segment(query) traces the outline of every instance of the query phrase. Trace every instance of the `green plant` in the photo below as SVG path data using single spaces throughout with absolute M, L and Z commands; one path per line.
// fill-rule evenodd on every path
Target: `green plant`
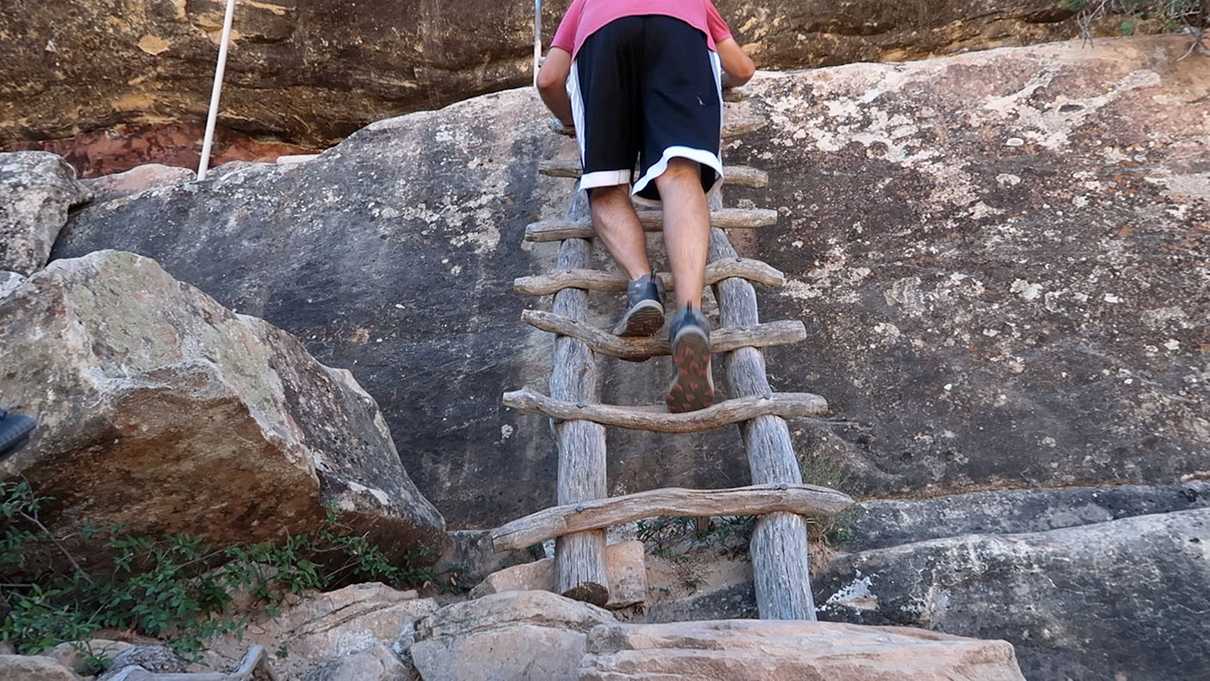
M 187 656 L 197 652 L 209 637 L 242 629 L 244 620 L 228 613 L 234 591 L 246 591 L 258 602 L 273 608 L 283 594 L 328 588 L 358 581 L 376 580 L 395 585 L 415 584 L 432 578 L 431 571 L 413 566 L 422 555 L 414 553 L 401 565 L 393 563 L 364 536 L 341 524 L 338 514 L 330 509 L 321 527 L 312 533 L 289 536 L 280 541 L 213 550 L 196 537 L 178 535 L 156 538 L 131 534 L 120 528 L 86 528 L 79 539 L 103 545 L 108 563 L 87 572 L 38 518 L 48 500 L 37 496 L 27 482 L 0 482 L 0 639 L 13 643 L 21 653 L 36 653 L 64 641 L 87 641 L 99 628 L 129 630 L 169 640 L 174 650 Z M 31 556 L 60 555 L 63 560 L 33 568 L 27 558 Z
M 1148 21 L 1161 31 L 1184 31 L 1192 37 L 1193 42 L 1185 56 L 1199 50 L 1206 51 L 1207 30 L 1210 19 L 1210 4 L 1202 0 L 1058 0 L 1058 6 L 1063 10 L 1075 13 L 1082 34 L 1087 41 L 1092 39 L 1095 25 L 1110 17 L 1119 17 L 1118 32 L 1122 35 L 1133 35 L 1139 28 L 1140 21 Z

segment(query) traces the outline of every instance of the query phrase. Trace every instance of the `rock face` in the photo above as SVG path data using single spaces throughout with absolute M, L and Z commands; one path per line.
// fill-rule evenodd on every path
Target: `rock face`
M 822 617 L 856 623 L 919 626 L 972 637 L 1001 636 L 1016 645 L 1027 678 L 1084 681 L 1109 678 L 1168 679 L 1194 678 L 1210 664 L 1210 634 L 1203 616 L 1210 604 L 1210 508 L 1200 508 L 1028 534 L 958 536 L 854 553 L 837 559 L 815 584 Z
M 733 621 L 640 625 L 599 626 L 589 634 L 589 649 L 580 669 L 579 681 L 654 681 L 671 678 L 686 681 L 797 681 L 801 679 L 828 679 L 832 681 L 969 681 L 1025 681 L 1016 663 L 1012 646 L 1004 641 L 983 641 L 906 628 L 872 628 L 820 622 Z
M 138 166 L 125 172 L 85 180 L 81 183 L 93 192 L 94 200 L 100 202 L 140 192 L 154 187 L 169 186 L 194 180 L 196 175 L 192 170 L 159 164 L 148 164 Z
M 260 320 L 233 313 L 199 291 L 172 278 L 150 258 L 105 250 L 79 259 L 55 261 L 0 302 L 0 392 L 9 408 L 39 415 L 42 423 L 26 448 L 0 462 L 0 477 L 25 476 L 39 493 L 56 501 L 44 520 L 66 535 L 86 521 L 101 528 L 120 523 L 134 532 L 191 532 L 219 546 L 264 540 L 318 526 L 329 503 L 355 528 L 367 532 L 394 556 L 422 547 L 440 549 L 444 520 L 414 487 L 404 470 L 374 400 L 359 388 L 348 372 L 321 366 L 288 334 Z
M 476 94 L 527 84 L 531 77 L 532 11 L 529 4 L 468 0 L 431 2 L 406 0 L 372 9 L 349 0 L 278 0 L 239 4 L 223 99 L 221 141 L 247 153 L 259 137 L 321 148 L 376 119 L 401 112 L 436 107 Z M 223 3 L 197 0 L 48 1 L 24 4 L 0 16 L 0 34 L 9 35 L 0 52 L 0 149 L 31 141 L 77 137 L 77 144 L 54 143 L 54 150 L 100 172 L 116 172 L 150 160 L 196 166 L 196 147 L 207 104 L 223 15 Z M 918 57 L 1073 37 L 1077 31 L 1070 15 L 1051 0 L 955 0 L 909 4 L 864 0 L 844 4 L 761 0 L 720 0 L 719 7 L 765 69 Z M 546 2 L 544 24 L 547 44 L 568 2 Z M 1116 33 L 1119 22 L 1111 18 L 1106 24 Z
M 267 662 L 280 678 L 322 681 L 406 679 L 407 667 L 391 649 L 406 631 L 409 637 L 414 621 L 437 611 L 437 605 L 432 599 L 417 599 L 415 592 L 400 592 L 380 584 L 361 584 L 326 593 L 306 596 L 273 617 L 265 616 L 251 623 L 241 635 L 222 638 L 208 643 L 209 656 L 204 666 L 210 669 L 228 668 L 242 658 L 250 645 L 263 645 L 268 652 L 285 651 L 285 656 L 272 656 Z
M 1199 266 L 1210 257 L 1206 123 L 1188 112 L 1210 92 L 1210 61 L 1179 58 L 1187 43 L 1172 38 L 1115 40 L 996 50 L 902 65 L 860 65 L 759 77 L 743 106 L 770 125 L 728 144 L 727 159 L 771 171 L 768 190 L 729 190 L 729 203 L 779 207 L 779 226 L 732 238 L 741 254 L 766 260 L 788 274 L 789 286 L 761 298 L 764 319 L 803 319 L 812 343 L 769 351 L 775 386 L 818 392 L 857 428 L 794 427 L 808 480 L 859 495 L 944 494 L 979 488 L 1160 483 L 1210 468 L 1210 439 L 1201 320 L 1210 316 Z M 502 391 L 547 381 L 551 339 L 517 321 L 528 301 L 509 290 L 512 278 L 551 269 L 557 246 L 522 244 L 525 223 L 561 214 L 569 183 L 535 175 L 538 159 L 574 156 L 574 143 L 550 136 L 533 95 L 517 90 L 376 124 L 312 161 L 293 167 L 251 166 L 216 179 L 87 207 L 72 218 L 54 254 L 62 258 L 115 247 L 154 256 L 169 271 L 239 311 L 263 317 L 297 335 L 320 361 L 349 367 L 382 407 L 409 473 L 457 526 L 491 526 L 553 504 L 556 462 L 545 419 L 520 416 L 498 406 Z M 611 433 L 609 472 L 613 495 L 664 486 L 719 487 L 749 483 L 739 435 L 731 430 L 693 437 Z M 658 403 L 671 367 L 660 363 L 604 363 L 604 400 L 614 403 Z M 619 299 L 594 295 L 595 323 L 604 326 L 618 314 Z
M 585 652 L 587 632 L 595 626 L 615 622 L 608 611 L 546 592 L 531 591 L 502 593 L 445 607 L 416 624 L 416 642 L 411 648 L 412 660 L 424 681 L 575 681 L 577 667 Z
M 37 656 L 0 655 L 0 678 L 27 681 L 79 681 L 80 677 L 66 667 L 49 657 Z
M 59 232 L 66 222 L 69 208 L 89 200 L 91 195 L 76 179 L 75 170 L 56 155 L 43 152 L 0 153 L 0 269 L 28 276 L 46 263 Z

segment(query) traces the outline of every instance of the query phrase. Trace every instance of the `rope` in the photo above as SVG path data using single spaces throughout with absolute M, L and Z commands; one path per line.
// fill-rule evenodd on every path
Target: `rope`
M 533 67 L 534 77 L 534 83 L 536 88 L 538 73 L 541 67 L 542 55 L 542 18 L 541 14 L 542 6 L 542 0 L 535 0 L 534 44 L 534 53 L 533 57 L 534 63 Z

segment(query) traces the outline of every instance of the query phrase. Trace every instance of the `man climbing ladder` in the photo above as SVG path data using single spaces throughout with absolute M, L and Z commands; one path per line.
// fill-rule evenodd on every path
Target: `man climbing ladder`
M 723 87 L 739 86 L 751 79 L 755 66 L 739 46 L 711 0 L 573 0 L 556 33 L 549 54 L 538 75 L 538 87 L 545 104 L 564 125 L 576 128 L 582 163 L 581 188 L 589 193 L 594 231 L 629 279 L 627 308 L 614 331 L 621 336 L 651 336 L 665 326 L 662 286 L 649 263 L 644 232 L 629 195 L 662 202 L 664 217 L 664 237 L 675 288 L 676 310 L 668 327 L 677 374 L 664 400 L 672 413 L 704 409 L 714 401 L 708 324 L 700 309 L 710 237 L 710 217 L 706 195 L 723 177 L 720 149 Z

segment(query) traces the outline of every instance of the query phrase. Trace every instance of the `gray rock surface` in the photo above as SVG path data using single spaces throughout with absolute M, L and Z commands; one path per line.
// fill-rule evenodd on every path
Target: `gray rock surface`
M 1164 486 L 1125 486 L 1109 488 L 1086 488 L 981 492 L 917 501 L 882 500 L 861 502 L 841 516 L 832 532 L 839 548 L 851 552 L 887 547 L 932 539 L 972 534 L 1002 534 L 1027 533 L 1087 525 L 1130 517 L 1210 507 L 1210 482 L 1196 481 Z
M 50 657 L 0 654 L 0 678 L 7 680 L 34 681 L 79 681 L 80 677 L 69 669 Z
M 1014 644 L 1026 678 L 1083 681 L 1120 678 L 1147 680 L 1201 678 L 1210 666 L 1210 628 L 1205 625 L 1210 602 L 1210 509 L 1205 508 L 1117 520 L 1032 534 L 959 536 L 855 553 L 837 558 L 816 581 L 816 596 L 823 618 L 863 624 L 890 624 L 922 627 L 963 636 L 1004 638 Z
M 0 153 L 0 269 L 28 276 L 46 264 L 59 232 L 67 221 L 69 208 L 90 200 L 90 194 L 76 179 L 76 171 L 56 155 L 44 152 Z
M 717 621 L 688 623 L 602 626 L 590 631 L 588 652 L 581 665 L 579 681 L 800 681 L 804 679 L 827 679 L 831 681 L 1024 681 L 1014 656 L 1013 647 L 1004 641 L 976 640 L 914 629 L 867 627 L 830 623 L 770 621 Z
M 1170 113 L 1210 93 L 1210 62 L 1192 58 L 1177 62 L 1186 45 L 1182 38 L 1112 40 L 996 50 L 902 65 L 867 64 L 759 77 L 743 107 L 767 117 L 771 125 L 729 144 L 728 159 L 770 170 L 769 189 L 729 191 L 731 204 L 777 207 L 780 225 L 734 239 L 741 254 L 769 261 L 790 277 L 785 290 L 761 293 L 762 319 L 803 319 L 811 344 L 772 350 L 769 365 L 775 387 L 816 391 L 860 428 L 793 427 L 808 479 L 859 495 L 950 494 L 975 488 L 1159 483 L 1210 467 L 1210 426 L 1200 320 L 1210 316 L 1200 265 L 1208 259 L 1207 140 L 1200 118 Z M 575 154 L 573 142 L 549 136 L 533 95 L 517 90 L 376 124 L 305 165 L 249 169 L 195 185 L 149 191 L 132 200 L 88 207 L 73 218 L 55 253 L 61 258 L 112 246 L 152 255 L 171 272 L 240 312 L 261 316 L 297 335 L 320 361 L 348 367 L 382 406 L 407 469 L 456 527 L 488 527 L 553 504 L 556 465 L 545 419 L 517 415 L 498 406 L 503 390 L 546 382 L 551 337 L 524 328 L 517 318 L 528 302 L 509 290 L 512 278 L 551 269 L 556 246 L 521 244 L 525 223 L 560 214 L 569 184 L 536 176 L 537 160 Z M 749 483 L 738 434 L 729 430 L 697 437 L 611 433 L 611 494 L 665 486 L 716 487 Z M 657 403 L 670 371 L 667 362 L 605 363 L 605 400 L 616 403 Z M 617 314 L 618 299 L 595 295 L 595 322 L 604 325 Z
M 575 681 L 577 667 L 585 652 L 587 632 L 595 626 L 615 622 L 608 611 L 547 592 L 530 591 L 495 594 L 447 606 L 416 624 L 416 641 L 410 650 L 412 660 L 424 681 Z
M 233 313 L 193 287 L 175 280 L 152 260 L 129 253 L 102 250 L 82 258 L 55 261 L 0 302 L 0 391 L 8 408 L 39 415 L 41 425 L 26 448 L 0 461 L 0 477 L 24 476 L 40 494 L 56 500 L 43 519 L 61 536 L 77 535 L 82 522 L 103 528 L 118 524 L 135 533 L 191 533 L 219 546 L 266 540 L 319 526 L 329 503 L 352 528 L 366 533 L 395 558 L 426 546 L 435 561 L 444 537 L 442 517 L 415 488 L 404 470 L 374 400 L 359 387 L 348 372 L 319 364 L 295 338 L 259 319 Z
M 24 282 L 26 277 L 20 274 L 14 272 L 0 271 L 0 299 L 15 291 Z
M 415 670 L 408 667 L 386 645 L 378 644 L 369 649 L 345 656 L 337 657 L 319 664 L 309 670 L 301 677 L 302 681 L 416 681 L 420 679 Z
M 121 650 L 112 659 L 108 671 L 98 677 L 98 681 L 121 681 L 132 675 L 131 668 L 153 673 L 180 673 L 185 671 L 186 663 L 167 647 L 158 645 L 134 645 Z
M 197 177 L 195 172 L 189 169 L 159 164 L 144 164 L 123 172 L 84 180 L 80 182 L 93 193 L 94 201 L 101 202 L 141 192 L 156 187 L 170 186 L 192 181 Z

